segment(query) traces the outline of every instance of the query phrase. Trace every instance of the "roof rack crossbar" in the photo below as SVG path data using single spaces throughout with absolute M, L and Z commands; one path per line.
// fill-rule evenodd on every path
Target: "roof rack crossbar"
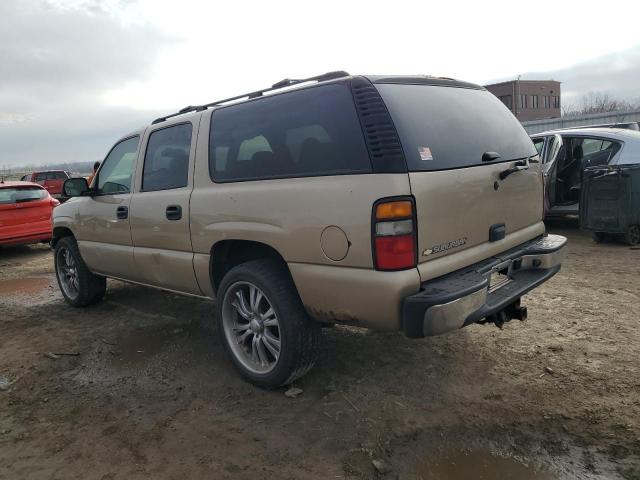
M 231 102 L 243 99 L 251 99 L 261 97 L 265 93 L 303 83 L 312 82 L 319 82 L 349 76 L 348 72 L 342 71 L 333 71 L 319 75 L 302 79 L 284 79 L 274 84 L 268 88 L 224 99 L 198 106 L 189 106 L 182 109 L 176 113 L 161 117 L 154 120 L 152 124 L 160 123 L 169 119 L 189 112 L 206 110 L 208 107 L 219 106 Z

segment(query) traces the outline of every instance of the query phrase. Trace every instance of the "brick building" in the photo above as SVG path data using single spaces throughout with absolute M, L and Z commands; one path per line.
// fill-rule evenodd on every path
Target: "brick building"
M 518 120 L 523 121 L 537 120 L 551 118 L 556 118 L 561 116 L 561 95 L 560 82 L 549 80 L 513 80 L 506 82 L 498 83 L 484 86 L 485 88 L 499 98 L 512 112 Z

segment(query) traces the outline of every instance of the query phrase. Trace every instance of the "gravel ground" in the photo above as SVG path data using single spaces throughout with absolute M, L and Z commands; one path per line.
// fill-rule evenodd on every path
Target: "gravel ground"
M 618 243 L 597 244 L 570 224 L 553 224 L 549 230 L 569 236 L 571 250 L 560 274 L 525 298 L 530 319 L 507 323 L 503 329 L 477 325 L 443 336 L 420 340 L 344 327 L 327 328 L 320 360 L 312 372 L 294 385 L 304 391 L 294 399 L 284 395 L 285 389 L 265 392 L 242 381 L 225 356 L 215 328 L 211 303 L 110 281 L 105 301 L 88 309 L 74 309 L 64 304 L 54 278 L 51 252 L 45 245 L 0 249 L 0 479 L 15 479 L 356 478 L 430 479 L 513 478 L 523 479 L 608 478 L 640 479 L 640 336 L 637 325 L 640 308 L 640 252 Z

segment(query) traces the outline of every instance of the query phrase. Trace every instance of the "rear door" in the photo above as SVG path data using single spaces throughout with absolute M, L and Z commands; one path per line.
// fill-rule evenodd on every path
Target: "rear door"
M 543 233 L 543 186 L 539 160 L 533 143 L 519 123 L 499 99 L 484 89 L 422 84 L 376 84 L 395 123 L 407 162 L 412 193 L 416 200 L 418 231 L 418 258 L 421 277 L 425 280 L 476 262 L 533 238 Z M 510 168 L 516 172 L 500 179 Z M 503 227 L 506 234 L 501 240 L 499 232 Z M 492 231 L 497 233 L 491 242 L 490 237 Z
M 57 186 L 58 180 L 57 182 L 56 176 L 57 172 L 48 172 L 40 174 L 45 176 L 44 180 L 43 185 L 48 192 L 52 195 L 56 195 Z
M 37 183 L 47 189 L 48 191 L 46 183 L 49 178 L 49 173 L 47 172 L 39 172 L 33 174 L 33 182 Z
M 617 166 L 611 169 L 600 167 L 590 167 L 584 171 L 583 188 L 580 203 L 580 220 L 581 228 L 598 231 L 615 233 L 622 230 L 621 214 L 625 215 L 624 208 L 628 194 L 627 189 L 628 183 Z
M 580 219 L 581 227 L 589 230 L 609 232 L 623 232 L 627 225 L 626 217 L 628 209 L 631 183 L 630 178 L 623 167 L 611 164 L 616 154 L 622 147 L 620 143 L 613 140 L 602 138 L 579 138 L 583 154 L 583 162 L 585 167 L 582 179 L 582 188 L 580 202 Z
M 64 182 L 68 177 L 64 171 L 55 171 L 50 173 L 51 177 L 46 183 L 49 188 L 47 189 L 51 195 L 62 195 L 62 189 Z
M 189 223 L 190 215 L 190 198 L 193 184 L 192 175 L 199 116 L 193 121 L 164 122 L 148 132 L 140 155 L 141 163 L 138 167 L 138 186 L 131 200 L 131 228 L 136 268 L 136 280 L 151 285 L 192 294 L 201 294 L 193 268 L 193 251 L 191 243 Z

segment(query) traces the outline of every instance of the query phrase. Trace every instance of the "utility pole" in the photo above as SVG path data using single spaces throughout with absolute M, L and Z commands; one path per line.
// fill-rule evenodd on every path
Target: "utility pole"
M 516 89 L 515 87 L 516 93 L 516 118 L 518 118 L 518 108 L 521 104 L 520 93 L 520 81 L 521 75 L 518 75 L 517 79 L 516 80 Z

